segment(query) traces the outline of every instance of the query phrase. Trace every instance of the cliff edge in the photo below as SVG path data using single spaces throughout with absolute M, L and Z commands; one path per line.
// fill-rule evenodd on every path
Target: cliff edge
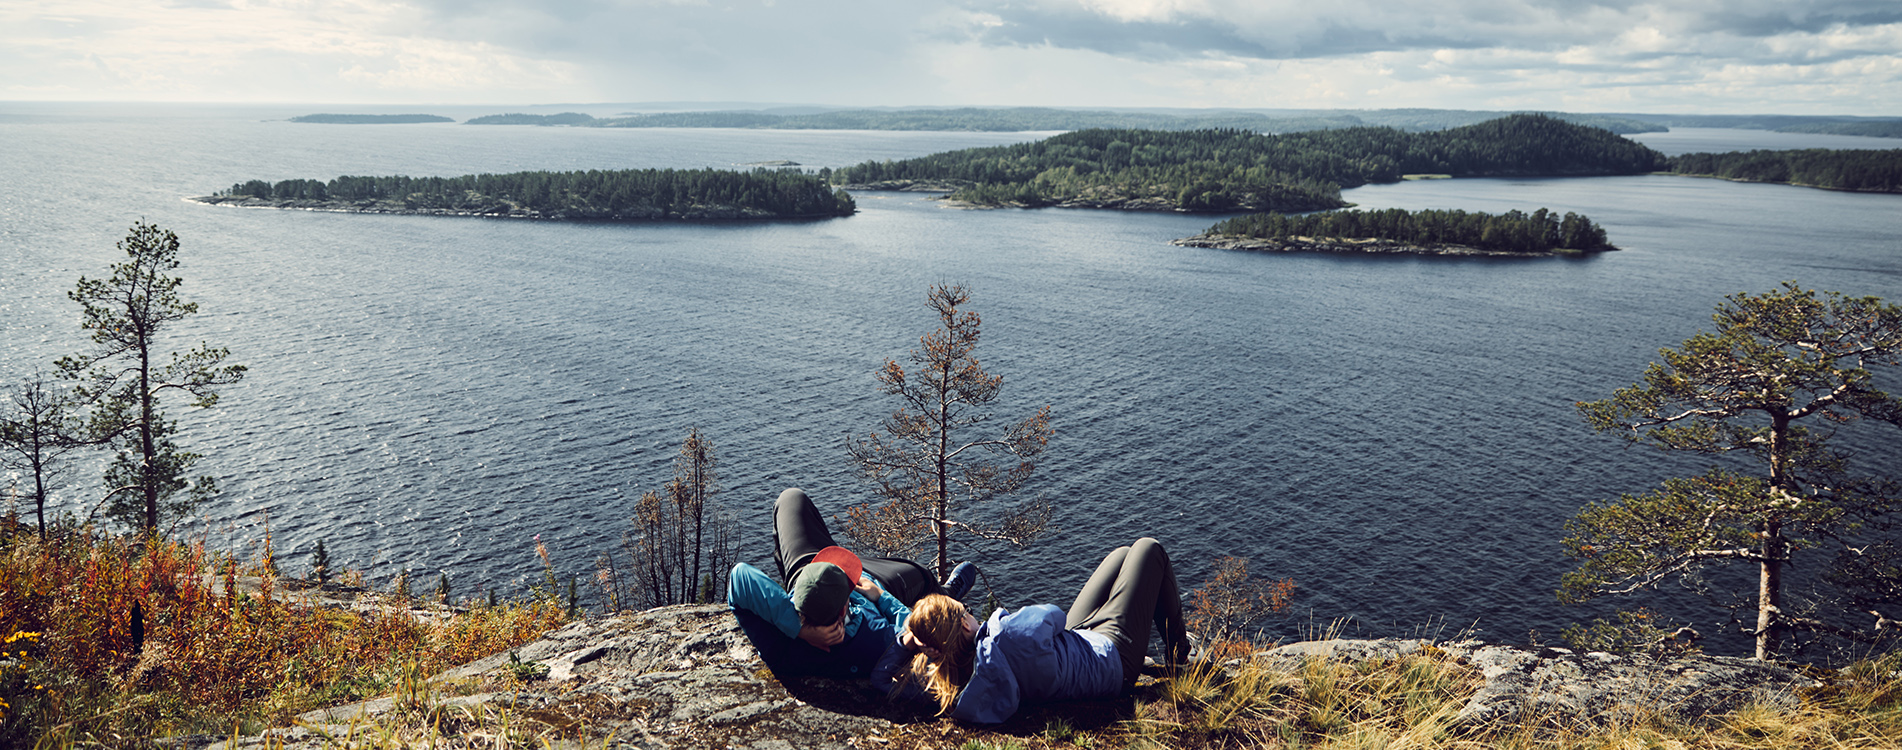
M 615 617 L 575 622 L 515 651 L 486 658 L 431 678 L 428 690 L 306 713 L 295 726 L 244 738 L 173 739 L 176 746 L 317 748 L 361 730 L 362 726 L 403 710 L 449 719 L 482 711 L 505 712 L 520 726 L 536 723 L 596 738 L 592 744 L 652 748 L 879 748 L 956 745 L 977 728 L 932 719 L 927 712 L 891 704 L 862 683 L 809 679 L 781 682 L 765 668 L 723 604 L 673 606 Z M 1698 656 L 1672 661 L 1555 649 L 1530 650 L 1472 642 L 1454 643 L 1385 639 L 1298 642 L 1246 656 L 1273 669 L 1296 670 L 1315 659 L 1362 662 L 1421 654 L 1465 667 L 1476 687 L 1459 715 L 1460 724 L 1610 722 L 1629 712 L 1665 713 L 1692 719 L 1754 703 L 1795 707 L 1800 691 L 1821 685 L 1795 668 L 1737 658 Z M 1022 711 L 1000 732 L 1037 732 L 1056 717 L 1081 730 L 1101 728 L 1131 716 L 1134 698 L 1057 704 Z M 1155 699 L 1160 678 L 1145 675 L 1135 698 Z M 1223 670 L 1236 670 L 1243 660 L 1225 662 Z

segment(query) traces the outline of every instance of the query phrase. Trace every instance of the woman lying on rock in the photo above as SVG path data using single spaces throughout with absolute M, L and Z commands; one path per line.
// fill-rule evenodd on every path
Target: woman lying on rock
M 1098 566 L 1066 614 L 1053 604 L 1034 605 L 1011 612 L 999 609 L 982 625 L 957 600 L 936 594 L 919 598 L 898 638 L 900 659 L 886 658 L 874 680 L 876 685 L 891 679 L 894 692 L 929 694 L 939 705 L 939 715 L 980 723 L 1003 723 L 1023 704 L 1066 700 L 1115 697 L 1133 685 L 1143 665 L 1153 625 L 1163 641 L 1165 658 L 1174 665 L 1186 662 L 1189 650 L 1177 582 L 1168 556 L 1159 541 L 1147 537 L 1110 552 Z

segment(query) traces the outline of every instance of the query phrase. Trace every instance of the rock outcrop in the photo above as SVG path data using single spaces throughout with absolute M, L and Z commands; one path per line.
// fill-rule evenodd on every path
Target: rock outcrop
M 1284 669 L 1296 669 L 1303 659 L 1320 658 L 1354 662 L 1394 658 L 1427 651 L 1478 669 L 1482 683 L 1458 715 L 1458 723 L 1475 726 L 1498 723 L 1608 724 L 1630 716 L 1662 714 L 1691 720 L 1753 704 L 1796 707 L 1801 689 L 1819 687 L 1821 683 L 1788 666 L 1740 658 L 1698 655 L 1678 660 L 1550 648 L 1531 650 L 1472 642 L 1433 644 L 1425 640 L 1336 640 L 1301 642 L 1266 651 L 1253 657 Z
M 480 660 L 435 677 L 428 695 L 375 700 L 311 712 L 300 717 L 299 726 L 221 744 L 225 747 L 315 748 L 399 710 L 450 712 L 500 711 L 592 739 L 592 747 L 611 736 L 614 746 L 653 748 L 875 748 L 959 743 L 965 730 L 913 708 L 892 705 L 862 683 L 821 680 L 778 681 L 763 665 L 724 605 L 683 605 L 616 617 L 575 622 L 515 651 Z M 1628 712 L 1649 711 L 1694 718 L 1754 702 L 1794 706 L 1800 690 L 1818 683 L 1793 668 L 1741 659 L 1703 656 L 1673 661 L 1548 649 L 1532 651 L 1504 646 L 1388 639 L 1304 641 L 1246 656 L 1274 669 L 1295 670 L 1311 658 L 1357 662 L 1423 654 L 1471 666 L 1481 683 L 1460 714 L 1459 722 L 1477 726 L 1501 722 L 1570 724 L 1611 721 Z M 1034 732 L 1053 716 L 1081 729 L 1101 727 L 1130 716 L 1131 699 L 1058 705 L 1020 713 L 1024 731 Z M 1224 670 L 1240 668 L 1239 659 L 1224 663 Z

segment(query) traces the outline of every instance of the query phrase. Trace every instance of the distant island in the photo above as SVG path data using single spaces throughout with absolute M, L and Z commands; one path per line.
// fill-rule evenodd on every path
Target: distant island
M 1271 252 L 1391 253 L 1438 255 L 1550 256 L 1617 250 L 1607 242 L 1606 232 L 1582 215 L 1568 212 L 1561 216 L 1542 207 L 1530 215 L 1517 210 L 1498 215 L 1457 210 L 1420 210 L 1337 211 L 1293 216 L 1277 213 L 1252 214 L 1218 223 L 1200 235 L 1171 241 L 1174 245 Z
M 471 125 L 524 125 L 547 126 L 564 126 L 587 125 L 595 121 L 592 116 L 580 113 L 569 112 L 552 115 L 538 115 L 515 113 L 484 116 L 470 119 L 463 124 Z
M 373 114 L 313 114 L 289 118 L 289 122 L 304 123 L 337 124 L 406 124 L 455 122 L 452 118 L 426 114 L 377 115 Z
M 791 170 L 759 169 L 751 171 L 645 169 L 633 170 L 570 172 L 527 172 L 423 178 L 343 176 L 329 181 L 296 179 L 272 183 L 253 179 L 194 201 L 216 205 L 370 213 L 622 221 L 689 220 L 760 220 L 849 216 L 857 210 L 851 196 L 810 175 Z
M 1570 176 L 1644 174 L 1661 168 L 1664 155 L 1603 129 L 1583 126 L 1540 115 L 1515 115 L 1438 132 L 1413 133 L 1389 128 L 1355 128 L 1272 135 L 1232 129 L 1185 131 L 1123 130 L 1082 130 L 1024 144 L 967 149 L 898 161 L 871 161 L 819 174 L 850 189 L 914 189 L 921 185 L 950 189 L 948 199 L 977 207 L 1079 207 L 1212 212 L 1254 211 L 1303 212 L 1344 207 L 1342 188 L 1398 181 L 1405 175 L 1496 176 Z
M 1804 149 L 1800 150 L 1757 150 L 1742 152 L 1683 154 L 1669 159 L 1670 174 L 1718 178 L 1739 181 L 1776 183 L 1845 191 L 1902 193 L 1902 149 L 1882 150 L 1847 150 Z
M 1625 113 L 1603 115 L 1612 118 L 1627 119 L 1672 128 L 1707 128 L 1764 130 L 1773 132 L 1848 135 L 1875 137 L 1902 137 L 1902 117 L 1872 117 L 1797 115 L 1668 115 Z
M 1145 111 L 1079 110 L 1040 107 L 964 108 L 936 109 L 870 109 L 787 112 L 743 110 L 667 112 L 596 118 L 583 114 L 534 115 L 510 114 L 485 116 L 469 120 L 466 124 L 557 125 L 610 128 L 717 128 L 1006 132 L 1112 129 L 1183 130 L 1223 128 L 1276 133 L 1377 126 L 1413 131 L 1441 130 L 1494 119 L 1511 113 L 1491 111 L 1408 109 L 1382 110 L 1288 110 L 1271 113 L 1237 110 L 1155 112 Z M 1664 126 L 1625 117 L 1591 114 L 1550 113 L 1550 117 L 1624 133 L 1663 131 Z
M 466 124 L 521 125 L 621 128 L 707 128 L 964 131 L 987 132 L 1064 131 L 1091 129 L 1186 130 L 1228 128 L 1273 133 L 1364 127 L 1388 127 L 1413 133 L 1462 127 L 1515 114 L 1536 114 L 1625 135 L 1683 128 L 1744 129 L 1882 137 L 1902 137 L 1902 117 L 1868 117 L 1813 115 L 1668 115 L 1637 113 L 1586 113 L 1424 109 L 1076 109 L 1049 107 L 988 107 L 840 109 L 818 107 L 629 113 L 603 119 L 572 112 L 550 115 L 502 114 L 474 118 Z

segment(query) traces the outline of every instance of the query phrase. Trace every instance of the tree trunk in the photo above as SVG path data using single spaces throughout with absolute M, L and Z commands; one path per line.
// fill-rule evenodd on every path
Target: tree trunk
M 1765 523 L 1761 551 L 1758 622 L 1757 626 L 1755 659 L 1766 660 L 1776 656 L 1780 648 L 1781 633 L 1785 629 L 1781 622 L 1781 571 L 1785 542 L 1781 536 L 1779 523 L 1773 520 Z
M 138 474 L 142 489 L 145 519 L 143 532 L 149 537 L 155 537 L 158 525 L 158 488 L 154 480 L 156 448 L 153 432 L 154 406 L 150 383 L 150 373 L 151 365 L 146 332 L 139 331 L 139 379 L 141 414 L 140 434 L 141 444 L 141 466 Z

